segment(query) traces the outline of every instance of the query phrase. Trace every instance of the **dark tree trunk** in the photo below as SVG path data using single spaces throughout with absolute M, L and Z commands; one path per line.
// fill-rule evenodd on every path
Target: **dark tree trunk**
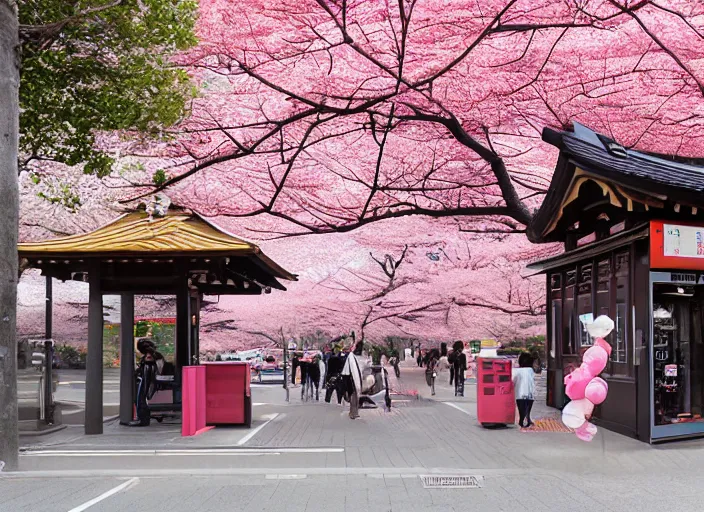
M 19 50 L 17 8 L 15 0 L 0 0 L 0 199 L 0 267 L 0 459 L 7 469 L 16 469 L 18 461 L 17 355 L 16 332 L 16 305 L 17 283 L 19 275 L 17 250 L 19 197 L 17 172 L 19 123 Z

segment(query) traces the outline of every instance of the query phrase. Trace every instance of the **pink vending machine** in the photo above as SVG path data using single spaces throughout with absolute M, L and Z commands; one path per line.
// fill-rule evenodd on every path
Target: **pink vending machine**
M 514 390 L 512 380 L 512 363 L 510 359 L 498 357 L 494 358 L 479 357 L 477 361 L 477 412 L 478 420 L 483 427 L 490 427 L 511 424 L 515 423 L 515 407 Z

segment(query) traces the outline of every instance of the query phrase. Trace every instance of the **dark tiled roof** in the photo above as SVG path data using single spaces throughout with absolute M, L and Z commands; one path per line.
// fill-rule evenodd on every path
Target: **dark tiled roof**
M 577 167 L 604 180 L 665 201 L 673 205 L 677 203 L 698 207 L 700 211 L 704 211 L 704 167 L 676 161 L 624 148 L 607 137 L 601 135 L 574 121 L 572 131 L 559 132 L 546 127 L 543 131 L 543 140 L 560 149 L 560 155 L 551 183 L 541 207 L 535 214 L 527 230 L 529 239 L 534 242 L 562 241 L 562 236 L 558 231 L 545 236 L 544 231 L 558 212 Z M 651 208 L 650 214 L 654 216 L 657 212 Z
M 690 165 L 668 160 L 632 150 L 624 149 L 625 156 L 618 156 L 610 152 L 605 145 L 612 141 L 598 134 L 575 122 L 575 132 L 562 132 L 560 150 L 570 154 L 575 160 L 585 163 L 595 171 L 594 167 L 614 174 L 621 174 L 625 177 L 635 178 L 649 181 L 653 183 L 695 192 L 704 192 L 704 167 Z

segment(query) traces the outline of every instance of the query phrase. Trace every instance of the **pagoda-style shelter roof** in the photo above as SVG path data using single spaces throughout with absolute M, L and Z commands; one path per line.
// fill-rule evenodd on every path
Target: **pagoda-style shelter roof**
M 62 280 L 87 281 L 89 286 L 85 429 L 86 434 L 100 434 L 103 430 L 102 360 L 103 356 L 103 312 L 102 295 L 107 294 L 121 294 L 121 361 L 134 361 L 134 294 L 176 295 L 175 371 L 172 391 L 173 403 L 160 406 L 177 412 L 181 407 L 181 376 L 183 367 L 199 364 L 199 318 L 203 295 L 243 294 L 252 295 L 270 292 L 272 288 L 286 290 L 279 280 L 295 281 L 296 277 L 263 254 L 258 246 L 226 232 L 194 213 L 172 210 L 161 216 L 151 217 L 145 212 L 131 212 L 92 232 L 44 241 L 19 244 L 18 251 L 21 268 L 39 268 L 45 276 Z M 134 389 L 135 376 L 133 364 L 123 364 L 120 370 L 120 422 L 127 424 L 133 419 Z
M 692 221 L 704 220 L 704 167 L 670 157 L 657 156 L 625 148 L 611 139 L 575 122 L 572 131 L 557 131 L 547 128 L 543 130 L 543 140 L 559 148 L 560 154 L 552 180 L 544 201 L 528 229 L 528 236 L 532 242 L 563 242 L 571 237 L 575 240 L 594 233 L 601 233 L 601 239 L 620 223 L 627 223 L 627 228 L 654 219 L 682 219 L 683 214 Z
M 259 293 L 270 288 L 285 290 L 278 279 L 293 281 L 297 278 L 266 256 L 257 245 L 225 232 L 197 214 L 173 210 L 163 217 L 151 218 L 144 212 L 126 213 L 114 221 L 92 232 L 37 242 L 19 244 L 19 255 L 25 267 L 41 268 L 43 274 L 63 280 L 85 280 L 90 261 L 100 260 L 105 267 L 103 291 L 142 291 L 149 288 L 151 293 L 169 293 L 168 276 L 190 271 L 193 284 L 203 292 L 216 294 Z M 129 290 L 128 282 L 133 282 L 136 290 Z

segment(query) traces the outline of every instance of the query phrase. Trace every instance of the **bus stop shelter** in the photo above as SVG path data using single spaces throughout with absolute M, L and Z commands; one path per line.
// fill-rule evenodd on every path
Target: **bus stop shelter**
M 296 277 L 266 256 L 258 246 L 226 232 L 199 215 L 188 211 L 171 210 L 161 217 L 153 217 L 142 211 L 124 214 L 116 220 L 92 232 L 37 242 L 19 244 L 20 269 L 38 268 L 43 275 L 63 281 L 72 280 L 87 282 L 89 287 L 88 330 L 86 371 L 85 434 L 103 434 L 103 294 L 121 295 L 120 376 L 120 422 L 125 423 L 132 419 L 134 399 L 134 298 L 135 294 L 172 295 L 176 297 L 175 363 L 175 380 L 180 381 L 182 367 L 199 364 L 199 314 L 203 295 L 257 295 L 275 290 L 286 290 L 279 280 L 295 281 Z

